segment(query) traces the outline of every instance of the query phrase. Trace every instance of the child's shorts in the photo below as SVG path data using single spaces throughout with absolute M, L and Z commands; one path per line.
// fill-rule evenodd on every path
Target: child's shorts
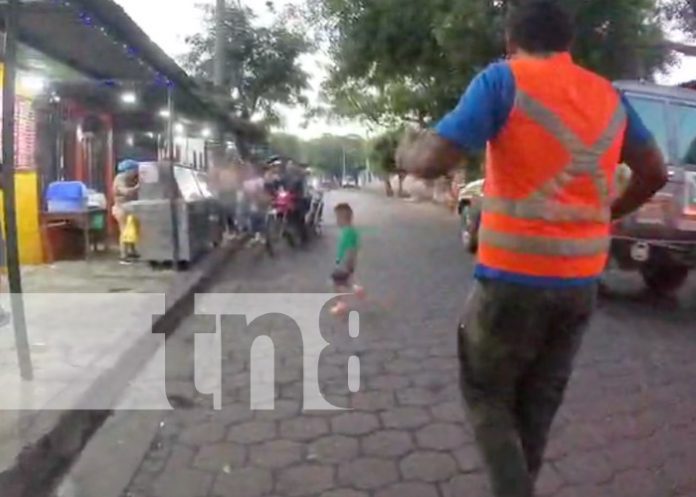
M 335 285 L 341 287 L 345 287 L 350 286 L 351 280 L 353 276 L 353 272 L 341 268 L 337 268 L 332 273 L 331 277 Z

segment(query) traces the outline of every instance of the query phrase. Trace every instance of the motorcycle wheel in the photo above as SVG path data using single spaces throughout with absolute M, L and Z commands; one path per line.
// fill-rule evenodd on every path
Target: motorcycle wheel
M 473 225 L 473 221 L 470 206 L 464 205 L 460 210 L 460 230 L 462 242 L 467 251 L 472 254 L 476 254 L 478 249 L 478 242 Z
M 276 242 L 274 230 L 274 225 L 273 218 L 269 216 L 266 220 L 265 231 L 265 247 L 267 252 L 270 257 L 275 257 L 275 246 Z
M 267 254 L 271 257 L 275 257 L 275 247 L 272 240 L 271 239 L 268 234 L 266 236 L 265 247 Z
M 295 248 L 299 245 L 300 235 L 296 226 L 291 222 L 287 219 L 283 219 L 282 223 L 283 223 L 282 235 L 283 237 L 291 248 Z
M 283 237 L 283 221 L 275 215 L 268 215 L 266 222 L 266 230 L 267 238 L 268 242 L 271 247 L 276 247 L 280 241 Z

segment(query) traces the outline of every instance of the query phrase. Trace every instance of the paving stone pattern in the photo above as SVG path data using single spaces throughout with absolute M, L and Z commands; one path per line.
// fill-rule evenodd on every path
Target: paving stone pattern
M 165 415 L 162 428 L 124 497 L 486 497 L 490 495 L 472 434 L 460 405 L 454 329 L 471 280 L 472 261 L 457 244 L 456 221 L 434 206 L 410 205 L 369 194 L 341 193 L 332 198 L 353 203 L 358 223 L 365 228 L 359 273 L 371 296 L 362 306 L 360 339 L 350 339 L 345 324 L 323 315 L 324 331 L 335 347 L 322 361 L 320 376 L 326 397 L 353 409 L 349 411 L 301 412 L 301 364 L 296 343 L 275 343 L 284 380 L 278 389 L 276 411 L 249 411 L 248 360 L 244 351 L 226 349 L 223 370 L 226 398 L 223 411 L 208 411 L 197 396 L 190 407 Z M 539 497 L 696 497 L 696 293 L 693 282 L 676 303 L 644 297 L 635 281 L 616 276 L 618 293 L 603 301 L 583 349 L 565 403 L 554 428 L 538 490 Z M 325 280 L 330 269 L 335 229 L 328 225 L 326 235 L 309 250 L 288 253 L 256 265 L 237 260 L 222 276 L 216 291 L 273 292 L 314 292 L 327 290 Z M 359 355 L 362 369 L 361 392 L 352 394 L 346 386 L 347 356 Z M 272 334 L 288 325 L 280 317 L 267 317 L 259 325 Z

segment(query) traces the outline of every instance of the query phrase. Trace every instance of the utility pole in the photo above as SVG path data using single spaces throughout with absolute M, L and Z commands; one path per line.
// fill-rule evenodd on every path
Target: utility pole
M 25 317 L 17 236 L 16 200 L 15 185 L 15 111 L 16 85 L 15 80 L 17 65 L 17 37 L 20 0 L 8 0 L 5 17 L 4 55 L 4 68 L 2 98 L 2 182 L 6 235 L 6 259 L 9 285 L 12 319 L 14 326 L 16 347 L 21 378 L 28 381 L 33 379 L 33 370 Z
M 347 170 L 346 159 L 346 155 L 345 144 L 342 144 L 342 156 L 343 160 L 342 167 L 342 178 L 341 180 L 342 184 L 345 183 Z
M 215 17 L 216 21 L 214 65 L 214 84 L 217 90 L 221 90 L 224 86 L 225 72 L 225 50 L 226 46 L 225 33 L 225 15 L 226 7 L 225 0 L 216 0 L 216 6 Z
M 179 203 L 178 186 L 175 174 L 175 135 L 174 131 L 175 121 L 174 88 L 172 82 L 168 82 L 167 91 L 168 113 L 169 117 L 167 130 L 168 140 L 168 152 L 170 168 L 169 202 L 170 212 L 170 220 L 172 228 L 172 266 L 177 272 L 180 268 L 180 245 L 179 228 L 180 224 L 179 219 Z

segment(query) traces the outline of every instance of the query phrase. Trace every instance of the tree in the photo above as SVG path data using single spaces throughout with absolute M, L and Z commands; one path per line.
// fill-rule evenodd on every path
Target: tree
M 696 35 L 696 0 L 665 0 L 664 11 L 668 20 L 672 22 L 691 37 L 692 41 Z M 696 56 L 696 45 L 689 43 L 667 41 L 667 48 L 687 56 Z
M 282 133 L 275 133 L 270 136 L 269 144 L 272 150 L 276 153 L 283 156 L 291 158 L 297 162 L 307 162 L 306 156 L 305 143 L 296 136 Z
M 376 166 L 384 183 L 386 195 L 390 197 L 394 195 L 393 189 L 391 183 L 391 179 L 394 174 L 398 174 L 399 180 L 399 184 L 398 193 L 399 197 L 403 197 L 403 183 L 404 177 L 397 169 L 396 153 L 403 134 L 403 129 L 398 128 L 387 131 L 375 138 L 372 143 L 370 157 L 371 162 Z
M 363 138 L 356 136 L 325 135 L 316 139 L 310 140 L 305 143 L 307 162 L 314 167 L 323 171 L 331 177 L 343 177 L 345 166 L 345 174 L 356 178 L 360 170 L 365 168 L 367 160 L 366 146 Z
M 291 158 L 298 162 L 305 163 L 331 177 L 341 177 L 345 171 L 348 176 L 356 177 L 360 170 L 365 168 L 367 161 L 367 146 L 365 141 L 362 137 L 354 135 L 347 136 L 327 135 L 305 141 L 293 135 L 278 133 L 271 136 L 269 146 L 276 153 Z
M 300 57 L 311 49 L 311 45 L 303 32 L 288 22 L 287 14 L 281 16 L 269 28 L 255 25 L 255 16 L 250 9 L 233 2 L 227 5 L 224 15 L 224 24 L 226 45 L 225 58 L 225 76 L 224 96 L 230 105 L 230 110 L 243 119 L 260 119 L 267 124 L 276 124 L 281 120 L 276 109 L 277 104 L 292 105 L 304 105 L 308 102 L 302 93 L 308 86 L 308 76 L 300 64 Z M 183 59 L 183 65 L 195 77 L 211 85 L 212 80 L 216 29 L 213 5 L 203 5 L 205 24 L 203 31 L 187 38 L 189 52 Z
M 666 0 L 664 3 L 664 10 L 668 19 L 676 22 L 679 27 L 691 35 L 696 34 L 696 0 Z
M 510 0 L 384 0 L 369 2 L 362 0 L 311 0 L 316 22 L 327 41 L 335 66 L 324 88 L 337 114 L 386 125 L 412 121 L 422 126 L 440 117 L 453 107 L 473 76 L 491 62 L 504 56 L 504 17 Z M 578 34 L 574 52 L 578 61 L 612 79 L 647 77 L 670 61 L 664 46 L 663 32 L 657 0 L 565 0 L 566 4 L 576 13 Z

